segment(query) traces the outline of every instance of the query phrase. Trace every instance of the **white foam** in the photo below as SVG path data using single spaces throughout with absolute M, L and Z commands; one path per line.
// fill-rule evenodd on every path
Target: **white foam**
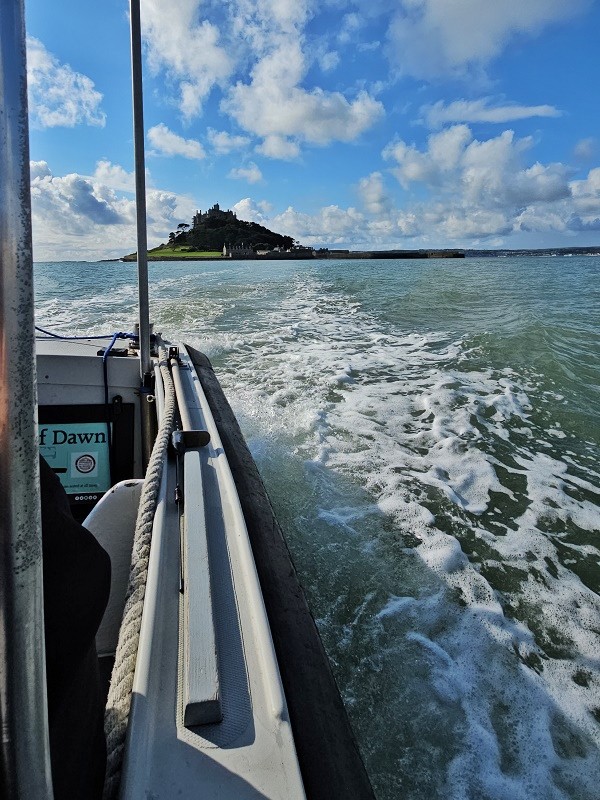
M 599 555 L 592 536 L 600 530 L 600 480 L 593 443 L 585 457 L 555 416 L 546 418 L 544 409 L 563 397 L 539 390 L 534 380 L 513 369 L 474 368 L 470 344 L 443 332 L 401 331 L 365 314 L 356 303 L 311 276 L 282 283 L 278 294 L 263 298 L 251 315 L 243 310 L 260 289 L 244 282 L 214 286 L 209 303 L 197 291 L 192 302 L 181 302 L 195 289 L 192 282 L 167 282 L 156 291 L 160 321 L 184 331 L 187 341 L 219 359 L 218 373 L 264 473 L 293 475 L 293 491 L 284 492 L 279 501 L 299 533 L 293 543 L 310 568 L 307 579 L 324 604 L 320 622 L 368 754 L 375 752 L 374 761 L 393 764 L 392 777 L 418 767 L 435 772 L 437 797 L 501 800 L 595 800 L 600 779 L 600 732 L 592 713 L 600 706 L 599 597 L 578 578 L 576 566 Z
M 485 797 L 536 800 L 574 796 L 553 781 L 556 774 L 568 773 L 564 758 L 556 755 L 552 738 L 557 719 L 567 720 L 585 746 L 578 792 L 598 773 L 600 736 L 590 712 L 600 701 L 599 675 L 584 688 L 573 681 L 574 665 L 592 663 L 600 642 L 593 620 L 600 609 L 599 598 L 584 586 L 574 572 L 560 565 L 555 545 L 538 523 L 549 516 L 589 532 L 600 528 L 598 507 L 569 489 L 598 492 L 590 480 L 553 453 L 565 433 L 554 421 L 543 430 L 531 421 L 535 410 L 526 380 L 513 371 L 469 370 L 462 343 L 442 334 L 384 333 L 361 310 L 347 308 L 345 299 L 328 293 L 328 308 L 320 305 L 320 285 L 296 284 L 288 300 L 264 322 L 273 335 L 268 342 L 257 343 L 249 335 L 253 358 L 230 351 L 226 378 L 247 427 L 263 436 L 287 439 L 305 463 L 332 470 L 366 490 L 383 512 L 394 517 L 398 531 L 415 535 L 421 560 L 461 601 L 464 611 L 445 609 L 394 592 L 372 617 L 380 625 L 401 624 L 408 614 L 418 629 L 406 636 L 429 660 L 432 686 L 440 702 L 456 704 L 464 723 L 460 751 L 448 769 L 447 797 Z M 496 593 L 477 564 L 469 562 L 456 537 L 437 528 L 433 508 L 453 525 L 463 526 L 497 555 L 497 562 L 487 559 L 485 568 L 522 571 L 526 583 L 514 579 L 514 595 L 521 602 L 527 622 L 507 618 Z M 556 629 L 565 640 L 570 666 L 539 648 L 545 631 Z M 321 518 L 356 537 L 357 529 L 344 512 L 321 509 Z M 491 498 L 506 497 L 519 511 L 507 526 Z M 495 717 L 499 703 L 511 725 L 498 727 Z M 476 524 L 491 513 L 501 517 L 492 524 Z M 548 573 L 545 558 L 554 563 L 558 578 Z M 344 634 L 344 648 L 349 646 L 353 622 Z M 543 582 L 534 577 L 532 567 L 544 576 Z M 364 605 L 354 619 L 364 620 Z

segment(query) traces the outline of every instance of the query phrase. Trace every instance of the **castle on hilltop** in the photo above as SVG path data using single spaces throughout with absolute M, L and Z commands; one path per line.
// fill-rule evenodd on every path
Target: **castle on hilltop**
M 206 221 L 208 219 L 237 219 L 235 212 L 229 210 L 225 211 L 221 210 L 217 202 L 214 206 L 204 213 L 202 213 L 199 209 L 193 217 L 193 223 L 192 228 L 195 229 L 199 227 L 202 221 Z

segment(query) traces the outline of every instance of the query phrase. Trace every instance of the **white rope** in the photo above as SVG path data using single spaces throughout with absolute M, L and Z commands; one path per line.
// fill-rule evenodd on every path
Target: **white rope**
M 148 466 L 140 500 L 133 543 L 130 572 L 125 604 L 106 708 L 104 725 L 107 743 L 107 764 L 103 800 L 114 800 L 118 791 L 130 706 L 144 600 L 153 523 L 163 468 L 174 423 L 176 404 L 175 394 L 165 349 L 161 348 L 159 366 L 164 383 L 165 403 L 161 421 Z

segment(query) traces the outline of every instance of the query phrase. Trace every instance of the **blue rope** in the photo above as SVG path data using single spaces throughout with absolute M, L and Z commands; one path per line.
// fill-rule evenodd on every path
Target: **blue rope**
M 115 343 L 118 338 L 124 338 L 128 336 L 128 334 L 124 334 L 120 332 L 115 332 L 112 336 L 111 342 L 105 349 L 102 357 L 103 359 L 103 363 L 105 363 L 109 354 Z
M 112 333 L 104 335 L 84 336 L 65 336 L 53 333 L 36 325 L 34 329 L 49 337 L 64 340 L 89 340 L 100 339 L 121 338 L 129 338 L 138 339 L 137 335 L 133 333 L 119 332 L 114 334 Z M 110 349 L 114 344 L 114 340 L 109 348 Z

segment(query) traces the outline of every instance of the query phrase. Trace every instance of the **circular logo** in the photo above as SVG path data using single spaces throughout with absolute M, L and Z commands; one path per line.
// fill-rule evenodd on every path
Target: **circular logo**
M 96 465 L 96 461 L 93 456 L 85 454 L 81 456 L 76 459 L 75 464 L 76 469 L 81 473 L 86 474 L 90 473 L 95 469 Z

